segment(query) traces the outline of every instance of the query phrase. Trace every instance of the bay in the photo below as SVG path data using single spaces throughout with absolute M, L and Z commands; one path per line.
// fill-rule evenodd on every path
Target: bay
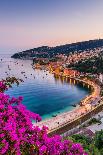
M 73 106 L 74 104 L 78 104 L 82 99 L 88 95 L 90 91 L 86 88 L 83 87 L 79 85 L 70 84 L 70 83 L 69 79 L 67 79 L 55 78 L 54 75 L 48 72 L 44 72 L 43 70 L 34 70 L 32 67 L 32 61 L 30 60 L 21 60 L 11 59 L 9 54 L 8 56 L 0 56 L 0 60 L 2 58 L 0 61 L 0 79 L 5 78 L 8 76 L 14 76 L 18 78 L 20 78 L 24 80 L 25 81 L 18 86 L 18 87 L 15 85 L 6 92 L 11 97 L 16 96 L 14 97 L 23 96 L 23 104 L 31 111 L 37 113 L 41 115 L 43 119 L 46 119 L 58 114 L 61 113 L 72 110 L 74 108 Z

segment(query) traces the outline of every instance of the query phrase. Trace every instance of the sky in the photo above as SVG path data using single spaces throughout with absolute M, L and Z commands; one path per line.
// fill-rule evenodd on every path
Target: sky
M 0 0 L 0 54 L 3 53 L 15 53 L 24 50 L 40 46 L 48 45 L 49 46 L 53 46 L 75 42 L 93 39 L 103 38 L 103 0 Z

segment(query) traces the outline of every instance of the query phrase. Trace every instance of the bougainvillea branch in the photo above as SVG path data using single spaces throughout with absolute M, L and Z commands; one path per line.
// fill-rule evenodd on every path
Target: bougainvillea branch
M 37 121 L 35 122 L 41 121 L 41 117 L 37 114 L 33 113 L 26 109 L 26 108 L 22 103 L 22 97 L 14 98 L 16 97 L 11 98 L 3 92 L 8 89 L 8 81 L 9 83 L 11 82 L 11 84 L 15 82 L 18 84 L 16 78 L 12 79 L 12 83 L 10 80 L 10 78 L 7 79 L 2 81 L 0 81 L 0 128 L 0 155 L 5 155 L 3 154 L 12 155 L 87 155 L 80 144 L 76 143 L 71 142 L 73 141 L 67 140 L 62 140 L 61 136 L 56 135 L 52 137 L 48 137 L 47 132 L 48 128 L 44 126 L 43 126 L 41 130 L 38 126 L 33 126 L 32 121 L 33 120 Z

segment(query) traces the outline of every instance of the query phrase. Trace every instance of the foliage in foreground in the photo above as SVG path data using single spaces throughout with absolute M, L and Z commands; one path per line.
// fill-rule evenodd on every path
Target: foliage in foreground
M 70 139 L 74 140 L 72 141 L 76 143 L 81 143 L 81 144 L 86 151 L 86 153 L 87 151 L 89 155 L 103 155 L 103 130 L 96 132 L 95 136 L 92 140 L 91 138 L 84 135 L 77 134 L 70 137 L 68 138 Z
M 9 84 L 13 82 L 12 79 L 7 82 L 6 80 L 0 81 L 0 155 L 5 155 L 3 154 L 10 155 L 87 155 L 83 149 L 83 148 L 80 143 L 73 143 L 73 141 L 69 140 L 62 140 L 61 136 L 56 135 L 52 137 L 48 137 L 47 132 L 47 127 L 42 126 L 41 130 L 38 126 L 33 126 L 32 121 L 33 119 L 37 122 L 41 120 L 41 117 L 37 114 L 33 113 L 26 109 L 26 108 L 22 103 L 22 97 L 16 98 L 15 97 L 11 98 L 3 92 L 8 89 Z M 16 81 L 16 79 L 13 80 Z

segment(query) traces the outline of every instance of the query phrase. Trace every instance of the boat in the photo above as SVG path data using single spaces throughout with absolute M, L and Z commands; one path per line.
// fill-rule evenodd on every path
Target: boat
M 58 114 L 53 114 L 52 117 L 56 117 L 57 115 Z
M 72 104 L 73 107 L 76 107 L 76 104 Z

